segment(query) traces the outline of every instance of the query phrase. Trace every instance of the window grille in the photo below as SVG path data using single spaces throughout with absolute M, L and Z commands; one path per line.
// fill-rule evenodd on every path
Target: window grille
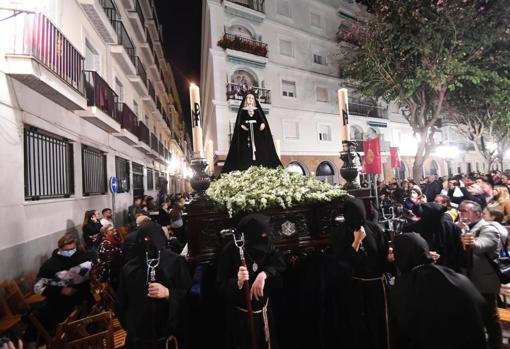
M 106 194 L 107 190 L 106 154 L 96 149 L 83 145 L 82 146 L 82 172 L 83 194 L 85 196 Z

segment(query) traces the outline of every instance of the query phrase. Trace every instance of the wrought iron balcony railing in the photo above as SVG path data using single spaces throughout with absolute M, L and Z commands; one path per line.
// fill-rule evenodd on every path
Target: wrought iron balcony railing
M 271 104 L 271 92 L 269 89 L 265 89 L 260 87 L 250 86 L 232 83 L 227 83 L 227 101 L 232 99 L 237 100 L 242 100 L 248 92 L 253 93 L 260 103 Z
M 149 79 L 148 82 L 148 91 L 150 96 L 154 101 L 156 98 L 156 96 L 154 87 L 151 81 Z
M 95 106 L 121 124 L 117 106 L 118 97 L 116 93 L 98 73 L 94 71 L 84 71 L 85 83 L 85 90 L 88 106 Z
M 151 149 L 157 152 L 158 152 L 158 141 L 157 136 L 153 133 L 151 133 Z
M 267 43 L 247 38 L 237 35 L 229 33 L 225 33 L 222 39 L 218 41 L 218 45 L 224 49 L 230 49 L 244 52 L 252 54 L 263 57 L 267 57 L 268 51 L 268 47 Z
M 137 75 L 141 78 L 144 83 L 146 87 L 148 87 L 148 83 L 147 74 L 145 69 L 143 65 L 138 56 L 137 56 L 135 61 L 135 65 L 137 73 Z
M 26 55 L 34 57 L 39 63 L 43 65 L 64 81 L 70 86 L 82 94 L 84 93 L 83 69 L 84 65 L 84 58 L 57 27 L 46 17 L 40 13 L 23 13 L 18 16 L 24 16 L 24 27 L 19 44 L 15 44 L 12 52 L 7 53 Z
M 387 111 L 383 108 L 377 105 L 373 104 L 364 104 L 357 102 L 349 101 L 349 113 L 352 114 L 363 116 L 376 118 L 387 119 Z
M 140 4 L 139 0 L 135 0 L 135 11 L 136 11 L 138 15 L 143 28 L 145 28 L 145 18 Z
M 230 2 L 243 6 L 262 13 L 265 13 L 264 4 L 265 0 L 227 0 Z
M 141 121 L 139 121 L 138 126 L 138 130 L 137 135 L 139 139 L 139 140 L 146 144 L 148 146 L 150 146 L 150 132 L 147 126 Z
M 121 127 L 128 130 L 129 131 L 134 135 L 138 135 L 138 118 L 136 114 L 124 103 L 118 103 L 117 107 L 120 118 Z
M 136 65 L 135 61 L 136 57 L 136 51 L 133 42 L 129 36 L 124 25 L 121 20 L 114 20 L 112 23 L 113 26 L 117 35 L 118 40 L 118 44 L 123 46 L 133 65 Z

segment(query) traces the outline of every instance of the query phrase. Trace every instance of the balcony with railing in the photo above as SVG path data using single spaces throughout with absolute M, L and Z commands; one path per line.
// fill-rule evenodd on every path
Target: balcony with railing
M 117 34 L 117 45 L 111 46 L 111 53 L 113 57 L 121 67 L 125 70 L 128 75 L 132 75 L 136 74 L 135 66 L 136 64 L 136 51 L 135 46 L 128 33 L 122 21 L 120 20 L 115 20 L 111 22 Z
M 151 149 L 150 146 L 150 132 L 147 126 L 141 121 L 139 121 L 138 124 L 137 131 L 137 135 L 139 140 L 138 144 L 134 145 L 134 147 L 141 151 L 145 153 L 150 153 Z
M 47 17 L 39 13 L 21 13 L 16 16 L 5 19 L 9 24 L 8 28 L 13 33 L 4 33 L 3 39 L 6 49 L 6 62 L 4 70 L 7 74 L 68 110 L 86 110 L 86 101 L 84 95 L 83 71 L 84 59 L 79 52 L 63 34 Z
M 357 100 L 349 100 L 348 109 L 349 107 L 349 114 L 357 115 L 361 116 L 374 118 L 387 119 L 387 110 L 384 108 L 376 104 L 369 104 L 363 103 Z
M 138 56 L 137 56 L 135 60 L 136 75 L 128 75 L 128 78 L 131 82 L 138 93 L 143 96 L 148 94 L 148 83 L 147 74 L 145 69 L 143 65 Z
M 134 145 L 138 143 L 138 118 L 136 114 L 129 108 L 127 104 L 123 103 L 117 103 L 117 112 L 120 117 L 121 130 L 122 131 L 113 135 L 126 143 L 130 145 Z
M 165 149 L 163 143 L 162 144 L 159 140 L 158 145 L 158 152 L 160 156 L 164 158 L 165 154 Z
M 265 0 L 223 0 L 223 5 L 226 12 L 233 15 L 249 19 L 255 22 L 260 23 L 265 19 Z
M 248 92 L 254 94 L 261 104 L 271 104 L 271 92 L 269 89 L 265 89 L 260 87 L 250 86 L 252 87 L 247 87 L 244 85 L 232 83 L 228 83 L 226 87 L 227 91 L 226 96 L 227 94 L 227 101 L 232 100 L 241 101 Z
M 108 44 L 113 44 L 117 42 L 117 36 L 111 22 L 120 18 L 118 11 L 113 1 L 114 0 L 76 0 L 81 7 L 95 29 L 102 39 Z
M 109 85 L 96 71 L 84 71 L 85 83 L 85 89 L 88 107 L 86 111 L 78 112 L 81 117 L 109 133 L 119 133 L 121 128 L 121 120 L 117 105 L 118 97 L 114 90 Z
M 255 40 L 241 36 L 229 33 L 225 33 L 220 41 L 218 41 L 218 45 L 227 51 L 227 49 L 239 51 L 252 54 L 257 56 L 266 57 L 268 52 L 267 43 Z
M 157 153 L 158 151 L 158 141 L 157 136 L 153 133 L 152 132 L 150 137 L 151 141 L 151 149 L 155 152 Z
M 127 10 L 127 16 L 131 23 L 138 41 L 142 42 L 145 41 L 145 17 L 142 10 L 139 0 L 134 0 L 134 9 Z

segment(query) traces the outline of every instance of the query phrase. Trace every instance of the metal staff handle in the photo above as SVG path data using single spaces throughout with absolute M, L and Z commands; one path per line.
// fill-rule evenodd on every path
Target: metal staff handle
M 251 337 L 252 349 L 256 349 L 258 348 L 257 344 L 254 321 L 252 305 L 250 297 L 250 292 L 249 281 L 244 281 L 243 287 L 245 294 L 247 306 L 248 320 L 250 333 Z M 243 233 L 236 235 L 234 232 L 233 237 L 235 246 L 239 249 L 240 259 L 240 265 L 246 268 L 246 263 L 244 255 L 244 244 L 245 242 Z
M 248 123 L 250 128 L 250 133 L 252 148 L 252 154 L 253 160 L 256 160 L 256 148 L 254 138 L 254 133 L 253 124 L 257 123 L 257 121 L 255 120 L 248 120 L 244 123 Z
M 147 278 L 147 289 L 151 282 L 156 282 L 156 269 L 160 263 L 160 251 L 158 251 L 158 258 L 149 258 L 149 254 L 150 253 L 146 252 Z M 152 336 L 153 338 L 151 342 L 151 347 L 154 348 L 156 347 L 156 336 L 154 324 L 155 320 L 155 311 L 156 313 L 155 305 L 153 301 L 151 301 L 150 304 L 151 319 L 150 320 L 152 331 Z

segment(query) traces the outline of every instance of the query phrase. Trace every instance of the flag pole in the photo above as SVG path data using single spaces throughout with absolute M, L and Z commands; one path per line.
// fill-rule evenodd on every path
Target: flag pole
M 379 210 L 379 201 L 378 194 L 377 177 L 378 176 L 377 174 L 373 174 L 373 182 L 375 195 L 376 205 L 376 209 Z

